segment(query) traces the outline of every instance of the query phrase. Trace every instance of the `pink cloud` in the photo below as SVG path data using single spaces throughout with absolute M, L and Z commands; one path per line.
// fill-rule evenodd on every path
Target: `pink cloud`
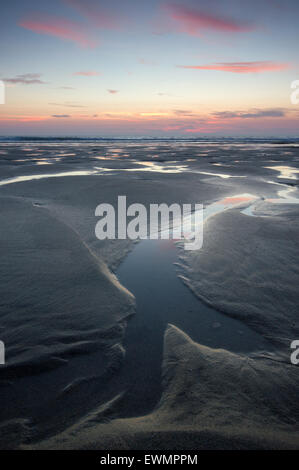
M 4 123 L 6 122 L 9 123 L 11 122 L 14 126 L 15 123 L 22 122 L 29 122 L 27 123 L 34 122 L 48 121 L 48 116 L 34 116 L 22 115 L 14 116 L 16 115 L 8 116 L 10 115 L 6 116 L 1 116 L 0 119 L 1 122 Z
M 205 30 L 215 31 L 227 33 L 233 33 L 248 32 L 255 29 L 253 26 L 241 21 L 221 16 L 215 13 L 208 13 L 208 12 L 178 4 L 168 4 L 164 6 L 170 18 L 175 21 L 178 27 L 179 31 L 195 36 L 199 35 Z
M 120 90 L 108 89 L 107 88 L 108 93 L 113 94 L 117 94 L 119 91 Z
M 256 73 L 267 72 L 280 71 L 288 69 L 291 65 L 284 63 L 279 63 L 268 61 L 259 61 L 255 62 L 243 62 L 221 63 L 216 63 L 207 65 L 195 66 L 177 66 L 181 68 L 201 70 L 212 70 L 242 74 L 249 73 Z
M 242 119 L 226 120 L 216 119 L 212 120 L 206 115 L 196 118 L 180 119 L 169 117 L 146 118 L 135 115 L 120 116 L 113 118 L 103 115 L 82 117 L 74 114 L 69 118 L 54 118 L 50 116 L 6 115 L 0 115 L 2 134 L 11 135 L 74 135 L 89 135 L 98 134 L 99 125 L 102 133 L 116 136 L 120 134 L 133 135 L 155 135 L 159 136 L 167 134 L 176 135 L 216 134 L 229 136 L 236 135 L 266 136 L 281 135 L 298 135 L 298 115 L 290 113 L 290 117 L 285 116 L 279 119 L 265 118 L 261 120 L 249 119 Z
M 56 37 L 60 39 L 73 42 L 85 48 L 92 48 L 96 46 L 96 42 L 91 39 L 81 24 L 50 15 L 34 15 L 33 17 L 24 19 L 19 22 L 19 26 L 39 34 L 42 34 Z
M 93 76 L 100 76 L 101 74 L 101 73 L 93 71 L 81 71 L 73 73 L 73 75 L 78 76 L 84 76 L 88 77 Z

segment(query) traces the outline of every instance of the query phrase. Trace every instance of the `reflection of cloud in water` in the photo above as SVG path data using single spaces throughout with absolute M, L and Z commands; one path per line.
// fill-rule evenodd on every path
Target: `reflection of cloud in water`
M 250 201 L 253 199 L 255 199 L 255 196 L 245 194 L 243 195 L 235 196 L 231 197 L 227 197 L 218 202 L 218 204 L 231 205 L 231 204 L 234 205 L 244 202 Z

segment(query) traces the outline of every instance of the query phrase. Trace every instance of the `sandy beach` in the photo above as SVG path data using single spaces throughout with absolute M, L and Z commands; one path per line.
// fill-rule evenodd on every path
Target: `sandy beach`
M 0 447 L 18 449 L 207 449 L 298 448 L 298 368 L 290 362 L 290 343 L 299 337 L 298 309 L 299 201 L 298 194 L 299 142 L 290 140 L 227 140 L 178 140 L 52 141 L 0 142 L 1 253 L 0 284 L 0 338 L 5 344 L 6 364 L 0 368 L 1 404 Z M 118 195 L 127 195 L 128 204 L 204 204 L 205 215 L 203 247 L 197 251 L 186 251 L 178 241 L 98 240 L 95 235 L 95 208 L 102 202 L 116 205 Z

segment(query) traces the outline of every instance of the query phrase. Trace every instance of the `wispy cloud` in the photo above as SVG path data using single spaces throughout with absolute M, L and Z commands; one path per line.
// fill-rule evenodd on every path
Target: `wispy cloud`
M 251 110 L 247 112 L 235 112 L 227 111 L 217 112 L 213 113 L 213 117 L 214 116 L 221 119 L 230 119 L 239 118 L 244 119 L 253 118 L 280 117 L 284 117 L 286 113 L 284 109 L 280 108 L 275 108 L 271 109 L 257 109 Z
M 120 91 L 119 90 L 111 89 L 107 89 L 107 92 L 111 94 L 116 94 Z
M 175 115 L 180 116 L 193 116 L 194 114 L 191 110 L 187 110 L 177 109 L 173 111 Z
M 80 71 L 78 72 L 74 72 L 73 75 L 78 76 L 84 76 L 88 77 L 95 76 L 100 76 L 101 74 L 101 73 L 94 71 Z
M 92 39 L 86 30 L 80 23 L 71 21 L 66 19 L 50 15 L 34 14 L 23 19 L 19 22 L 19 26 L 36 33 L 52 36 L 64 40 L 73 42 L 82 47 L 87 48 L 92 48 L 96 46 L 96 42 Z
M 15 84 L 22 84 L 26 85 L 37 84 L 44 84 L 48 83 L 39 78 L 43 75 L 36 73 L 28 73 L 26 74 L 18 75 L 15 77 L 7 78 L 3 78 L 4 81 L 8 83 Z
M 236 73 L 240 74 L 253 73 L 269 72 L 278 71 L 282 71 L 290 68 L 290 64 L 284 63 L 275 62 L 267 61 L 256 61 L 254 62 L 231 62 L 217 63 L 205 65 L 182 65 L 176 66 L 180 68 L 200 70 L 212 70 L 226 72 Z
M 79 108 L 86 108 L 87 106 L 70 102 L 68 102 L 60 103 L 52 102 L 47 103 L 52 106 L 60 106 L 64 107 Z
M 200 35 L 204 32 L 209 31 L 227 33 L 239 33 L 248 32 L 254 30 L 254 26 L 243 21 L 221 16 L 213 11 L 213 12 L 204 11 L 197 8 L 193 8 L 183 5 L 169 3 L 164 5 L 164 9 L 170 19 L 174 21 L 177 30 L 188 34 L 194 36 Z
M 69 118 L 72 116 L 68 114 L 54 114 L 50 117 L 57 118 Z

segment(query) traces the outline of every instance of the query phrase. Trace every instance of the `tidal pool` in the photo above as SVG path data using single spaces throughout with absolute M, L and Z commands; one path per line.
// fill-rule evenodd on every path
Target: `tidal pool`
M 119 267 L 116 273 L 121 283 L 135 295 L 137 307 L 137 313 L 128 323 L 124 344 L 126 351 L 125 364 L 122 373 L 122 382 L 127 391 L 124 400 L 122 410 L 122 416 L 137 416 L 151 411 L 157 404 L 161 395 L 161 367 L 163 355 L 163 337 L 168 323 L 173 324 L 184 331 L 195 341 L 216 349 L 220 348 L 241 353 L 248 353 L 269 349 L 269 346 L 261 336 L 241 322 L 221 313 L 199 300 L 183 282 L 178 275 L 176 264 L 179 260 L 179 246 L 172 240 L 142 240 L 134 248 Z M 204 220 L 228 209 L 256 199 L 256 197 L 248 194 L 243 194 L 224 199 L 208 206 L 205 210 Z
M 97 174 L 97 172 L 93 170 L 83 170 L 79 171 L 74 171 L 57 173 L 49 174 L 44 174 L 26 175 L 9 178 L 0 181 L 0 186 L 21 182 L 44 179 L 47 178 L 63 177 L 70 176 L 80 176 Z

